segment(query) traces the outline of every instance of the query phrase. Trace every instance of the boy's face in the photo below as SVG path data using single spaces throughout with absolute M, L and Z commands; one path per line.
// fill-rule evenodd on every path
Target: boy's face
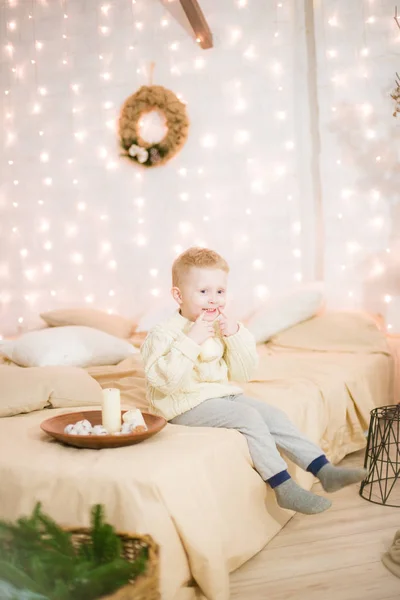
M 224 309 L 226 302 L 226 295 L 228 274 L 223 270 L 211 268 L 202 268 L 192 267 L 186 275 L 180 287 L 176 287 L 172 288 L 172 294 L 174 298 L 180 306 L 181 315 L 194 322 L 204 311 L 204 320 L 213 321 L 219 314 L 218 309 Z

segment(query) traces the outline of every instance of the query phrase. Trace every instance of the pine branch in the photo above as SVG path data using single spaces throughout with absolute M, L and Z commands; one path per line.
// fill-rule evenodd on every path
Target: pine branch
M 21 570 L 16 567 L 12 564 L 5 561 L 0 561 L 0 580 L 6 581 L 14 586 L 19 589 L 27 589 L 38 593 L 42 592 L 41 588 L 39 584 L 33 580 Z
M 111 593 L 134 579 L 145 571 L 148 558 L 148 548 L 143 548 L 136 560 L 131 563 L 122 557 L 122 542 L 113 527 L 104 521 L 104 508 L 98 504 L 92 508 L 90 538 L 81 544 L 78 552 L 73 546 L 71 534 L 65 531 L 52 519 L 41 512 L 41 507 L 37 504 L 31 516 L 19 519 L 16 525 L 0 521 L 0 578 L 20 589 L 24 588 L 44 595 L 50 600 L 91 600 Z

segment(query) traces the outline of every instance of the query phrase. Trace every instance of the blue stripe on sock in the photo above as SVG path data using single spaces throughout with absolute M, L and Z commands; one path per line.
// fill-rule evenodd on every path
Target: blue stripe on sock
M 275 488 L 284 482 L 290 479 L 290 475 L 287 470 L 285 470 L 281 472 L 268 479 L 267 482 L 270 486 L 271 488 Z
M 316 477 L 321 468 L 327 464 L 329 464 L 329 460 L 327 459 L 325 455 L 321 455 L 312 461 L 306 470 L 312 473 Z

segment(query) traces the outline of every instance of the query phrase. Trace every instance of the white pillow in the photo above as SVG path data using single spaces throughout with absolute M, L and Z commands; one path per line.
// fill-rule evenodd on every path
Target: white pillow
M 0 353 L 19 365 L 26 367 L 55 366 L 67 366 L 84 367 L 116 364 L 131 355 L 138 353 L 137 349 L 128 342 L 96 329 L 84 326 L 66 326 L 29 332 L 14 340 L 0 342 Z
M 320 291 L 312 290 L 302 290 L 286 296 L 267 301 L 255 314 L 251 316 L 247 322 L 247 327 L 255 337 L 257 343 L 265 342 L 278 333 L 312 317 L 322 308 L 324 301 L 323 295 Z

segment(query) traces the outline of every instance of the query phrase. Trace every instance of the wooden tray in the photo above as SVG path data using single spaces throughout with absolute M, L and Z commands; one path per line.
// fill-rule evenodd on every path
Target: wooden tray
M 148 428 L 147 432 L 139 433 L 133 433 L 117 435 L 88 435 L 84 436 L 65 434 L 64 429 L 68 424 L 87 419 L 93 425 L 102 425 L 102 414 L 100 410 L 95 411 L 83 411 L 63 414 L 48 419 L 41 423 L 41 428 L 43 431 L 57 440 L 66 444 L 81 448 L 99 449 L 106 448 L 114 448 L 136 444 L 145 440 L 151 437 L 160 431 L 167 423 L 165 419 L 161 417 L 142 412 L 142 414 Z M 122 415 L 127 411 L 122 411 Z

